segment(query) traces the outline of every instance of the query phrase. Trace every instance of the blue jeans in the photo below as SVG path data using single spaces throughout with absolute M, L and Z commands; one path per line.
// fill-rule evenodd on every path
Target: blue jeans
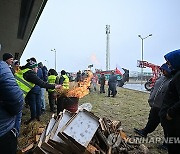
M 21 110 L 18 114 L 17 116 L 16 114 L 15 123 L 15 127 L 17 131 L 17 135 L 19 136 L 20 128 L 21 124 L 22 112 Z
M 41 103 L 41 109 L 45 110 L 46 106 L 45 101 L 45 93 L 46 89 L 45 88 L 41 88 L 41 101 L 42 105 Z
M 110 84 L 108 88 L 108 96 L 113 95 L 111 96 L 115 96 L 117 92 L 116 89 L 116 85 L 114 84 Z
M 96 91 L 96 86 L 97 84 L 93 82 L 92 84 L 93 86 L 93 90 Z
M 38 94 L 33 93 L 29 94 L 28 100 L 30 108 L 31 115 L 31 119 L 34 119 L 40 116 L 41 114 L 41 103 L 40 99 L 41 101 L 40 93 Z

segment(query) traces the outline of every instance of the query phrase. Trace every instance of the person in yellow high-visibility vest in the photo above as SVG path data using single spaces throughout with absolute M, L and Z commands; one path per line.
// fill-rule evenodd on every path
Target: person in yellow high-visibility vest
M 12 65 L 15 72 L 16 73 L 20 71 L 20 65 L 18 60 L 14 60 L 13 63 L 13 65 Z
M 54 107 L 56 103 L 56 93 L 55 89 L 48 89 L 48 95 L 49 101 L 50 111 L 55 113 L 55 107 Z M 50 69 L 48 72 L 48 83 L 51 84 L 55 84 L 56 82 L 56 85 L 59 81 L 58 73 L 53 69 Z
M 65 70 L 63 70 L 62 69 L 61 74 L 59 81 L 59 84 L 62 85 L 62 89 L 68 90 L 69 88 L 69 78 L 66 74 Z M 63 100 L 65 96 L 60 96 L 59 98 L 58 96 L 57 103 L 57 113 L 58 115 L 61 110 L 62 112 L 64 108 L 63 105 Z
M 61 88 L 61 85 L 49 84 L 40 79 L 37 75 L 38 68 L 36 67 L 38 66 L 35 58 L 31 58 L 26 65 L 21 67 L 21 70 L 17 73 L 15 73 L 16 82 L 17 82 L 20 88 L 23 92 L 24 93 L 24 97 L 27 97 L 30 108 L 31 114 L 31 118 L 24 123 L 27 124 L 31 122 L 32 120 L 36 119 L 39 121 L 40 121 L 41 109 L 40 95 L 38 94 L 34 91 L 35 85 L 37 85 L 42 88 L 53 89 Z

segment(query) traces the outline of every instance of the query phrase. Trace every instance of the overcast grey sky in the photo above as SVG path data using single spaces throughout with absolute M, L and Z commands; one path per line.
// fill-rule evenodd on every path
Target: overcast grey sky
M 21 65 L 25 64 L 25 59 L 32 57 L 36 57 L 38 61 L 41 61 L 50 68 L 54 68 L 54 54 L 50 49 L 56 49 L 57 53 L 57 68 L 58 72 L 62 69 L 69 71 L 76 71 L 86 69 L 88 65 L 93 63 L 95 68 L 100 68 L 104 70 L 106 67 L 106 40 L 105 27 L 107 24 L 111 26 L 110 41 L 110 68 L 114 70 L 117 64 L 132 71 L 141 71 L 137 66 L 137 60 L 141 59 L 141 40 L 138 35 L 145 37 L 150 34 L 153 36 L 144 40 L 144 60 L 156 64 L 161 65 L 164 61 L 163 56 L 168 52 L 179 48 L 180 24 L 179 16 L 180 12 L 179 8 L 180 4 L 180 0 L 48 0 L 47 4 L 33 33 L 22 57 L 21 58 Z

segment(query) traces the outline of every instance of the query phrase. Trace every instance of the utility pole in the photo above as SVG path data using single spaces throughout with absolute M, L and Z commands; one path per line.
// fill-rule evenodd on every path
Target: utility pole
M 51 52 L 52 50 L 55 54 L 55 71 L 56 69 L 56 49 L 51 49 Z
M 141 60 L 143 65 L 143 63 L 144 58 L 143 60 L 144 53 L 144 45 L 143 47 L 144 43 L 143 44 L 144 39 L 145 39 L 153 35 L 151 34 L 149 34 L 149 35 L 143 38 L 141 35 L 138 35 L 138 36 L 142 41 L 141 55 Z M 141 86 L 143 82 L 143 66 L 141 66 Z
M 109 45 L 110 35 L 110 25 L 106 25 L 106 33 L 107 37 L 106 48 L 106 70 L 110 70 L 110 49 Z

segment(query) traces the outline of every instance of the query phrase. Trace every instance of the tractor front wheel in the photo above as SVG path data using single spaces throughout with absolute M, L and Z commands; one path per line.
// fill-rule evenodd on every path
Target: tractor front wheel
M 152 87 L 152 82 L 148 81 L 147 81 L 144 86 L 146 87 L 144 88 L 148 91 L 151 91 Z

